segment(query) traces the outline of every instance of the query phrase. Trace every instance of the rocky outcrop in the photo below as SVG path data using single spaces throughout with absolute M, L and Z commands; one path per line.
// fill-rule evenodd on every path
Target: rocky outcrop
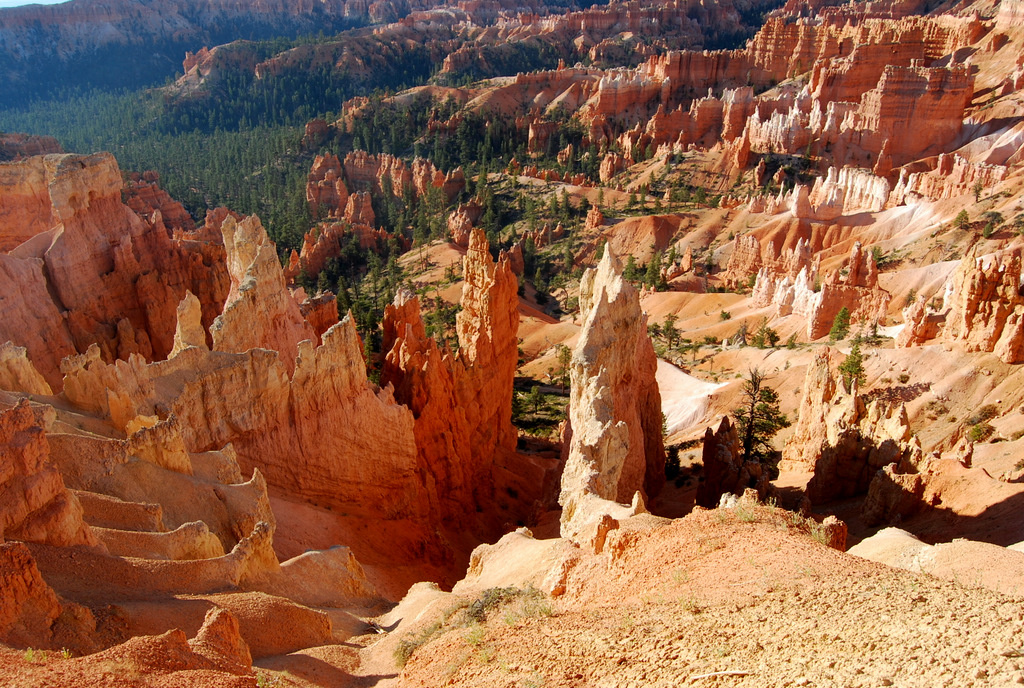
M 45 407 L 34 409 L 25 400 L 14 408 L 0 414 L 0 532 L 5 538 L 60 546 L 83 545 L 97 546 L 97 540 L 82 518 L 82 509 L 74 495 L 66 489 L 61 474 L 49 459 L 49 448 L 42 424 L 53 421 L 53 411 Z
M 906 411 L 902 404 L 890 405 L 879 399 L 867 403 L 861 398 L 855 379 L 848 390 L 834 370 L 839 364 L 835 350 L 825 347 L 808 369 L 803 387 L 803 397 L 793 435 L 784 448 L 783 459 L 792 469 L 814 472 L 807 488 L 807 497 L 815 504 L 865 493 L 878 470 L 893 463 L 903 472 L 912 472 L 924 461 L 920 443 L 911 433 Z
M 933 312 L 929 304 L 929 299 L 920 294 L 915 301 L 903 310 L 903 316 L 904 324 L 895 339 L 895 348 L 903 348 L 922 345 L 940 334 L 945 317 L 945 312 Z
M 845 265 L 840 269 L 829 274 L 823 281 L 819 281 L 817 261 L 811 263 L 809 247 L 801 241 L 793 252 L 786 252 L 778 259 L 763 260 L 752 293 L 752 300 L 757 307 L 774 306 L 779 317 L 793 313 L 803 316 L 807 322 L 807 337 L 813 340 L 828 334 L 837 315 L 845 307 L 851 313 L 851 323 L 871 324 L 883 322 L 888 308 L 889 294 L 878 286 L 877 267 L 871 253 L 863 250 L 860 243 L 856 242 Z
M 335 155 L 329 153 L 322 156 L 318 155 L 315 159 L 308 177 L 306 189 L 306 199 L 313 217 L 340 217 L 342 211 L 348 202 L 349 192 L 342 176 L 342 169 L 340 161 Z
M 33 237 L 52 228 L 55 221 L 47 187 L 47 170 L 42 155 L 14 162 L 0 163 L 0 230 L 0 252 L 7 253 Z
M 467 203 L 460 204 L 448 217 L 447 225 L 449 238 L 454 243 L 468 249 L 472 230 L 482 215 L 483 209 L 475 200 Z
M 20 392 L 31 395 L 51 395 L 52 391 L 49 385 L 28 358 L 26 349 L 22 347 L 15 347 L 10 341 L 0 345 L 0 389 L 10 391 Z
M 888 141 L 887 152 L 895 166 L 939 152 L 958 136 L 963 126 L 964 112 L 973 95 L 973 78 L 969 66 L 956 64 L 946 67 L 926 67 L 916 60 L 906 67 L 887 65 L 876 86 L 862 96 L 859 110 L 840 127 L 839 142 L 849 137 L 850 143 L 877 157 Z
M 511 407 L 517 356 L 518 303 L 517 282 L 507 254 L 502 254 L 496 263 L 491 257 L 484 232 L 474 228 L 464 262 L 462 308 L 455 320 L 459 344 L 457 355 L 442 349 L 427 335 L 421 319 L 418 298 L 403 293 L 385 310 L 383 346 L 387 353 L 381 377 L 382 384 L 394 386 L 396 400 L 407 405 L 414 415 L 417 453 L 421 470 L 431 477 L 443 518 L 450 519 L 489 509 L 493 496 L 495 463 L 515 450 L 517 432 L 511 423 Z
M 316 339 L 316 333 L 302 317 L 299 306 L 285 287 L 285 277 L 273 243 L 269 239 L 258 217 L 250 216 L 237 223 L 233 217 L 226 218 L 221 226 L 227 258 L 227 267 L 231 280 L 231 287 L 223 312 L 214 322 L 210 329 L 214 349 L 219 351 L 242 352 L 255 348 L 277 351 L 288 370 L 293 368 L 299 342 Z
M 168 357 L 172 358 L 186 348 L 194 346 L 205 350 L 209 348 L 207 340 L 207 334 L 202 324 L 202 316 L 201 305 L 198 299 L 189 291 L 178 305 L 174 343 L 172 350 Z
M 159 210 L 159 216 L 167 228 L 179 232 L 195 232 L 195 222 L 181 203 L 171 198 L 169 194 L 159 186 L 159 174 L 153 170 L 140 174 L 132 174 L 124 189 L 125 204 L 144 220 L 151 223 L 156 221 L 155 213 Z
M 1010 171 L 1007 166 L 980 162 L 972 163 L 958 154 L 943 153 L 933 159 L 934 168 L 929 171 L 919 171 L 911 172 L 906 168 L 902 168 L 890 199 L 889 205 L 911 204 L 923 200 L 939 200 L 972 194 L 975 186 L 980 184 L 982 189 L 991 189 L 1006 178 Z
M 191 378 L 171 407 L 182 423 L 182 434 L 190 451 L 208 451 L 232 442 L 244 471 L 259 467 L 271 485 L 316 504 L 343 506 L 351 512 L 395 519 L 424 513 L 424 507 L 414 476 L 415 452 L 412 415 L 393 401 L 389 392 L 373 390 L 366 378 L 361 342 L 350 320 L 332 326 L 316 349 L 310 341 L 302 342 L 291 380 L 276 354 L 257 349 L 231 359 L 231 364 Z M 178 356 L 182 366 L 190 365 L 187 356 Z M 380 437 L 389 437 L 387 445 L 380 444 Z
M 340 321 L 337 298 L 331 292 L 324 292 L 312 297 L 308 297 L 301 302 L 300 309 L 302 316 L 313 329 L 317 336 L 317 343 L 322 342 L 321 337 L 334 325 Z
M 410 533 L 418 533 L 419 556 L 434 557 L 439 551 L 428 518 L 433 492 L 417 475 L 413 416 L 407 408 L 396 404 L 389 390 L 380 390 L 368 383 L 362 355 L 364 349 L 351 321 L 336 324 L 323 335 L 323 344 L 317 347 L 308 339 L 300 344 L 292 375 L 274 351 L 251 349 L 243 353 L 205 351 L 195 346 L 184 349 L 174 359 L 147 365 L 139 356 L 115 365 L 103 363 L 95 353 L 89 360 L 69 361 L 65 394 L 76 405 L 108 416 L 120 430 L 157 423 L 157 429 L 174 418 L 187 453 L 218 451 L 230 443 L 244 472 L 258 468 L 270 486 L 293 498 L 342 511 L 355 519 L 410 520 Z M 253 566 L 249 554 L 237 561 L 242 574 L 229 561 L 231 575 L 248 575 L 243 573 Z M 411 551 L 396 551 L 396 558 L 412 556 Z
M 746 283 L 750 277 L 756 275 L 763 265 L 761 245 L 759 239 L 752 234 L 744 234 L 736 238 L 723 278 L 730 287 L 735 288 Z
M 571 391 L 567 433 L 570 437 L 559 499 L 562 508 L 561 527 L 562 537 L 579 537 L 606 513 L 619 514 L 632 502 L 633 509 L 642 508 L 643 500 L 658 493 L 664 481 L 664 449 L 661 434 L 661 403 L 655 376 L 656 360 L 636 290 L 622 278 L 620 264 L 607 247 L 598 267 L 585 272 L 580 289 L 582 329 L 570 368 Z
M 956 507 L 949 505 L 965 498 L 961 495 L 970 494 L 970 488 L 963 490 L 967 485 L 991 487 L 1000 484 L 982 468 L 972 468 L 974 443 L 964 438 L 945 458 L 937 451 L 921 460 L 911 463 L 902 462 L 888 465 L 879 470 L 871 482 L 861 510 L 861 515 L 865 523 L 871 526 L 899 523 L 927 510 L 938 507 L 949 509 Z
M 978 256 L 977 243 L 963 259 L 948 285 L 944 301 L 949 310 L 943 332 L 944 339 L 961 342 L 968 351 L 985 351 L 994 353 L 1007 363 L 1024 363 L 1024 297 L 1020 293 L 1021 259 L 1019 250 L 982 257 Z
M 239 674 L 248 674 L 252 666 L 252 657 L 248 645 L 242 637 L 237 618 L 227 610 L 214 606 L 208 611 L 201 627 L 195 638 L 187 642 L 193 652 L 213 662 L 218 670 Z
M 925 477 L 918 472 L 900 473 L 895 465 L 887 465 L 878 471 L 870 484 L 862 509 L 862 517 L 868 526 L 900 522 L 922 510 L 925 488 Z
M 849 167 L 844 167 L 838 170 L 834 167 L 829 167 L 826 176 L 817 178 L 809 194 L 809 200 L 814 209 L 813 213 L 815 220 L 830 221 L 838 217 L 859 212 L 878 212 L 885 208 L 890 196 L 891 186 L 885 178 L 877 176 L 867 170 Z
M 824 336 L 829 332 L 838 313 L 845 307 L 850 311 L 852 323 L 867 325 L 884 322 L 889 302 L 889 294 L 878 286 L 878 275 L 877 266 L 871 252 L 862 250 L 861 243 L 856 241 L 844 266 L 826 277 L 821 286 L 820 296 L 808 316 L 808 338 L 814 339 Z
M 390 234 L 382 229 L 376 229 L 368 224 L 353 224 L 344 219 L 335 222 L 321 223 L 305 233 L 301 250 L 298 254 L 293 250 L 285 275 L 288 280 L 293 281 L 304 272 L 310 278 L 317 276 L 331 259 L 339 256 L 354 243 L 362 250 L 379 251 L 386 242 L 392 239 L 397 239 L 400 246 L 407 247 L 408 243 L 401 237 Z M 367 202 L 366 208 L 372 214 L 372 209 Z
M 366 225 L 372 227 L 375 222 L 375 217 L 371 202 L 370 196 L 368 192 L 359 191 L 349 195 L 343 214 L 344 218 L 350 223 Z
M 626 159 L 622 156 L 616 153 L 608 153 L 602 160 L 599 170 L 599 178 L 602 183 L 606 183 L 612 179 L 617 173 L 626 167 Z
M 29 647 L 42 648 L 49 647 L 53 632 L 53 626 L 61 613 L 61 605 L 53 590 L 43 579 L 30 553 L 24 543 L 0 542 L 0 588 L 5 592 L 0 598 L 0 642 L 15 647 Z
M 749 487 L 756 491 L 758 501 L 764 501 L 773 490 L 768 473 L 758 460 L 745 461 L 741 458 L 742 448 L 735 423 L 726 415 L 721 421 L 717 431 L 707 428 L 703 441 L 702 460 L 704 480 L 698 486 L 696 500 L 698 505 L 708 508 L 715 508 L 723 494 L 743 495 Z
M 39 227 L 50 225 L 10 254 L 0 256 L 0 338 L 25 347 L 30 358 L 53 389 L 60 387 L 59 359 L 98 344 L 103 359 L 110 361 L 137 353 L 151 360 L 165 357 L 173 348 L 175 309 L 187 290 L 195 294 L 202 304 L 204 325 L 208 326 L 220 311 L 227 293 L 227 274 L 214 268 L 224 262 L 224 251 L 218 242 L 172 238 L 159 210 L 154 210 L 147 222 L 121 203 L 122 184 L 120 171 L 109 153 L 90 156 L 55 155 L 29 160 L 17 168 L 23 176 L 22 187 L 36 189 L 35 195 L 49 203 L 49 221 L 41 210 L 35 217 Z M 9 202 L 17 204 L 24 196 L 0 194 L 0 217 Z
M 65 152 L 59 143 L 54 137 L 17 133 L 0 133 L 0 162 L 19 160 L 23 158 L 51 154 L 59 154 Z
M 409 166 L 402 160 L 388 154 L 371 155 L 363 151 L 354 151 L 345 156 L 342 166 L 349 190 L 362 190 L 381 195 L 386 193 L 397 199 L 401 199 L 408 188 L 418 197 L 426 195 L 431 188 L 442 190 L 449 204 L 465 186 L 464 174 L 460 168 L 447 174 L 439 170 L 429 161 L 417 158 Z
M 604 226 L 605 219 L 603 214 L 599 208 L 593 205 L 588 211 L 584 226 L 584 232 L 587 233 L 599 230 Z

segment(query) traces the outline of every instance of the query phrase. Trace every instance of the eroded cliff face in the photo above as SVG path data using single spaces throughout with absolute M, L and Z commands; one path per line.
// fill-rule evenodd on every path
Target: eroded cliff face
M 47 407 L 33 407 L 24 401 L 15 407 L 0 414 L 0 519 L 0 537 L 17 540 L 63 546 L 83 545 L 97 546 L 97 540 L 83 518 L 82 508 L 75 496 L 67 490 L 60 472 L 49 458 L 49 446 L 41 423 L 53 422 L 55 413 Z
M 998 251 L 988 255 L 980 255 L 981 245 L 974 243 L 935 300 L 921 296 L 903 310 L 905 324 L 896 339 L 896 346 L 900 348 L 923 345 L 932 341 L 956 342 L 968 352 L 992 352 L 1008 364 L 1024 362 L 1024 297 L 1020 294 L 1021 259 L 1019 250 Z
M 257 217 L 251 215 L 238 222 L 229 215 L 220 226 L 227 258 L 226 263 L 231 285 L 223 311 L 210 327 L 214 350 L 238 352 L 259 348 L 277 351 L 289 372 L 293 368 L 299 342 L 306 340 L 316 340 L 316 333 L 302 316 L 299 305 L 286 288 L 284 272 L 278 259 L 275 245 L 270 240 Z
M 516 274 L 512 272 L 509 254 L 502 253 L 497 261 L 491 257 L 484 232 L 472 229 L 463 268 L 465 278 L 460 311 L 455 319 L 459 344 L 457 353 L 439 349 L 434 340 L 426 335 L 417 298 L 409 293 L 400 294 L 384 313 L 384 347 L 387 352 L 380 383 L 393 386 L 396 400 L 408 407 L 415 417 L 416 447 L 421 470 L 429 476 L 442 518 L 449 522 L 476 517 L 473 512 L 495 515 L 495 489 L 509 482 L 508 472 L 518 462 L 515 454 L 517 431 L 511 422 L 513 386 L 518 351 L 517 333 L 519 318 Z M 543 474 L 530 485 L 527 479 L 519 489 L 524 509 L 516 517 L 522 519 L 543 490 Z
M 839 375 L 834 372 L 839 363 L 837 352 L 826 346 L 808 368 L 803 387 L 803 397 L 793 435 L 783 450 L 783 461 L 789 464 L 788 468 L 810 471 L 814 474 L 807 486 L 807 497 L 816 505 L 835 499 L 865 494 L 878 469 L 896 463 L 903 472 L 915 471 L 923 460 L 921 446 L 916 437 L 912 436 L 906 410 L 902 403 L 893 405 L 878 399 L 867 402 L 860 396 L 855 380 L 848 390 Z
M 561 531 L 563 537 L 580 538 L 606 514 L 617 515 L 643 508 L 645 499 L 658 493 L 664 482 L 664 449 L 661 434 L 661 401 L 655 377 L 657 361 L 647 332 L 636 289 L 622 278 L 620 265 L 607 246 L 599 266 L 585 272 L 580 289 L 582 328 L 570 368 L 571 391 L 568 424 L 568 450 L 558 503 L 562 506 Z
M 750 298 L 756 307 L 775 306 L 775 316 L 781 317 L 794 313 L 807 320 L 806 337 L 813 340 L 827 335 L 837 315 L 845 306 L 851 314 L 851 322 L 866 326 L 884 322 L 889 302 L 889 294 L 878 286 L 878 271 L 873 256 L 862 248 L 860 242 L 855 243 L 845 264 L 841 269 L 829 273 L 822 281 L 819 277 L 819 266 L 817 260 L 812 260 L 808 244 L 801 239 L 793 250 L 785 250 L 779 257 L 758 255 L 759 241 L 751 236 L 745 240 L 735 259 L 730 261 L 730 271 L 749 270 L 752 265 L 760 265 Z
M 280 354 L 255 342 L 235 352 L 207 351 L 183 323 L 180 349 L 171 360 L 148 364 L 139 356 L 110 365 L 102 361 L 95 347 L 90 354 L 65 361 L 65 396 L 77 406 L 109 417 L 119 429 L 129 433 L 175 416 L 185 448 L 191 453 L 218 450 L 231 442 L 243 471 L 259 468 L 273 487 L 316 504 L 339 506 L 365 517 L 392 519 L 414 518 L 427 514 L 427 500 L 415 475 L 415 445 L 412 413 L 394 402 L 390 391 L 377 389 L 367 380 L 360 339 L 350 319 L 335 325 L 324 334 L 321 346 L 315 346 L 313 330 L 299 317 L 309 336 L 300 343 L 284 336 L 281 346 L 292 345 L 298 354 L 287 365 Z M 243 310 L 230 300 L 224 311 L 232 314 L 238 332 L 276 332 L 271 328 L 262 329 L 260 318 L 289 297 L 275 256 L 279 279 L 249 288 L 242 284 L 240 293 L 252 295 Z M 240 266 L 248 256 L 249 262 L 243 273 L 249 281 L 258 270 L 266 244 L 252 243 L 238 233 L 229 243 L 229 263 Z M 182 310 L 183 319 L 195 322 L 188 306 Z M 253 230 L 259 223 L 248 218 L 240 223 Z M 381 436 L 390 438 L 386 446 L 380 443 Z
M 224 250 L 220 243 L 172 238 L 159 210 L 150 208 L 149 220 L 143 220 L 121 202 L 122 180 L 116 163 L 110 154 L 87 155 L 52 155 L 0 166 L 2 173 L 17 193 L 0 195 L 0 216 L 16 216 L 30 237 L 18 236 L 21 243 L 0 258 L 0 270 L 3 274 L 0 338 L 27 348 L 30 358 L 53 388 L 60 389 L 60 360 L 97 344 L 104 359 L 110 361 L 137 353 L 150 360 L 165 357 L 173 347 L 175 306 L 189 290 L 202 302 L 204 324 L 208 326 L 220 311 L 228 290 L 227 274 L 215 268 L 224 262 Z
M 979 258 L 976 244 L 962 260 L 948 285 L 944 299 L 948 309 L 943 335 L 945 339 L 963 343 L 967 351 L 986 351 L 994 353 L 1007 363 L 1024 363 L 1024 298 L 1020 290 L 1021 260 L 1019 250 Z

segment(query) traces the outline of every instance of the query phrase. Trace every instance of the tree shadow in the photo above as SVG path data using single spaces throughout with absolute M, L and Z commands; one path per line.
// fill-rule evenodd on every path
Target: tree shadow
M 873 389 L 863 394 L 862 397 L 866 403 L 878 399 L 891 404 L 898 403 L 908 403 L 919 397 L 931 387 L 930 383 L 922 383 L 908 385 L 904 385 L 893 387 L 885 387 Z

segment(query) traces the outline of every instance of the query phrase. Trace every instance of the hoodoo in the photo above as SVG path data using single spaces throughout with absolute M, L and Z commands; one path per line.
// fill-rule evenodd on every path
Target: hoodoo
M 588 6 L 550 1 L 375 0 L 167 2 L 81 1 L 0 9 L 0 538 L 0 686 L 83 686 L 665 686 L 726 682 L 735 686 L 1021 685 L 1019 593 L 1024 587 L 1024 287 L 1020 270 L 1024 216 L 1024 4 L 1019 0 L 936 5 L 915 0 L 625 0 Z
M 656 357 L 647 332 L 637 290 L 622 277 L 620 263 L 607 247 L 599 265 L 584 273 L 580 287 L 581 334 L 571 362 L 569 412 L 563 442 L 568 444 L 559 500 L 562 509 L 561 535 L 571 538 L 580 537 L 605 514 L 615 516 L 644 512 L 647 499 L 656 495 L 664 483 L 664 450 L 661 433 L 661 399 L 655 379 Z

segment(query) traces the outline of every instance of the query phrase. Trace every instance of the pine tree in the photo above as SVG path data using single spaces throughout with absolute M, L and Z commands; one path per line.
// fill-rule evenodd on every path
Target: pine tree
M 669 348 L 673 348 L 679 336 L 679 332 L 675 324 L 678 318 L 674 313 L 669 313 L 665 318 L 661 328 L 662 335 L 664 337 Z
M 733 411 L 742 445 L 742 461 L 759 461 L 764 467 L 770 478 L 774 479 L 778 477 L 778 456 L 771 442 L 775 434 L 791 424 L 786 415 L 780 411 L 778 394 L 766 384 L 767 375 L 758 369 L 750 369 L 742 387 L 742 405 Z
M 961 210 L 957 215 L 954 220 L 954 226 L 958 229 L 962 230 L 966 229 L 969 223 L 969 216 L 966 210 Z
M 627 262 L 623 270 L 623 276 L 627 281 L 634 282 L 638 281 L 639 277 L 639 272 L 635 262 L 635 256 L 631 255 L 627 257 Z
M 567 346 L 563 344 L 556 345 L 556 358 L 558 365 L 556 376 L 563 393 L 569 385 L 570 373 L 570 367 L 572 356 L 572 350 Z
M 661 280 L 662 255 L 660 251 L 655 251 L 651 259 L 646 268 L 644 279 L 644 283 L 651 288 L 657 288 Z
M 533 385 L 527 397 L 528 402 L 532 408 L 535 414 L 539 412 L 541 406 L 544 402 L 544 397 L 539 386 Z
M 834 342 L 843 339 L 848 335 L 850 326 L 850 313 L 848 308 L 844 305 L 835 318 L 829 334 L 830 341 Z
M 839 371 L 842 377 L 845 387 L 849 390 L 852 386 L 853 379 L 857 381 L 859 385 L 863 385 L 866 381 L 866 374 L 863 367 L 863 355 L 861 354 L 859 341 L 853 343 L 850 353 L 839 366 Z

